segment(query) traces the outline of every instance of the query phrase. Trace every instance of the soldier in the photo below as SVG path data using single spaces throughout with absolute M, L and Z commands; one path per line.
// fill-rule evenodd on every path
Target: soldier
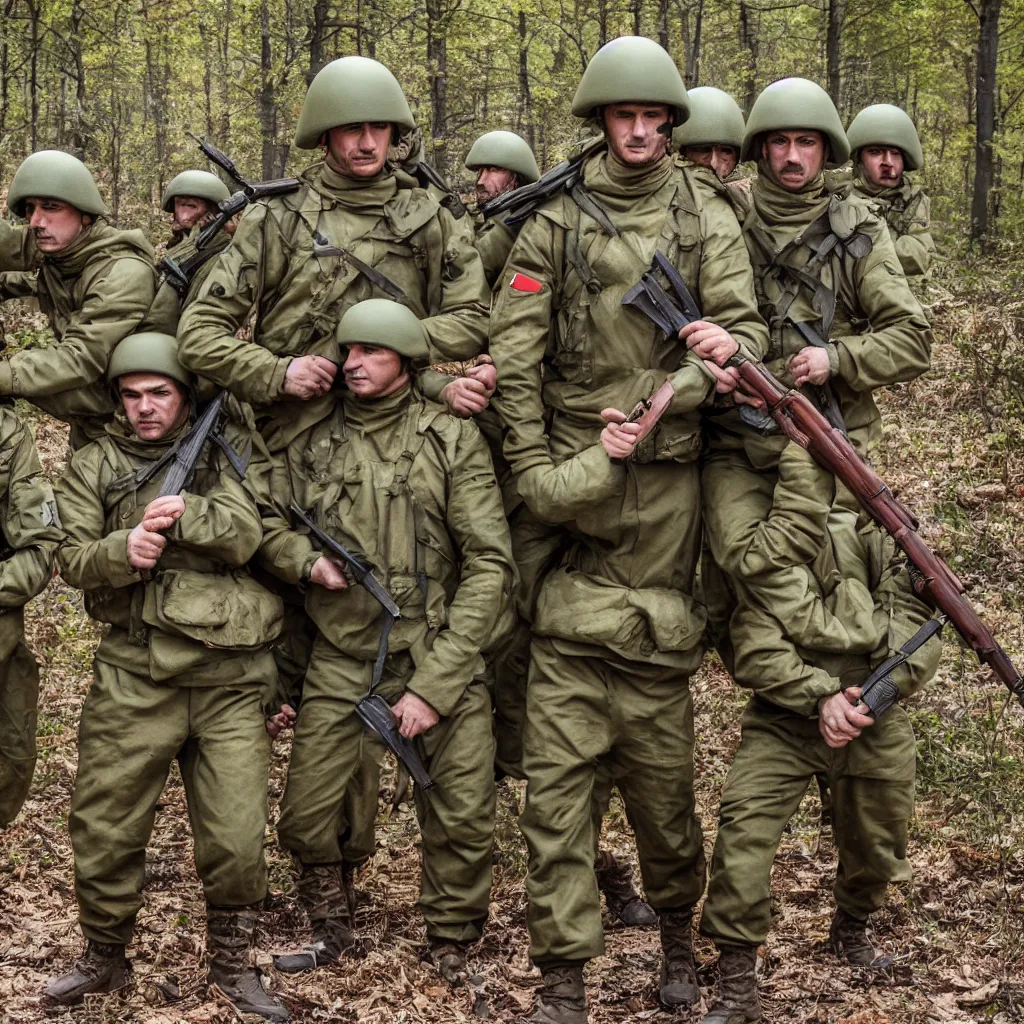
M 172 215 L 172 233 L 164 260 L 179 265 L 197 254 L 197 238 L 217 212 L 218 204 L 231 198 L 227 186 L 214 174 L 201 170 L 189 170 L 178 174 L 165 189 L 162 199 L 162 209 Z M 165 274 L 159 284 L 153 305 L 144 322 L 146 329 L 175 334 L 181 306 L 199 292 L 213 264 L 212 260 L 230 244 L 235 225 L 230 223 L 203 247 L 204 260 L 194 269 L 184 296 L 174 287 Z
M 305 97 L 295 138 L 298 149 L 324 149 L 324 158 L 303 171 L 300 191 L 253 204 L 246 210 L 228 250 L 219 257 L 197 299 L 184 310 L 178 332 L 184 365 L 253 404 L 270 449 L 275 452 L 334 408 L 329 392 L 336 374 L 333 334 L 343 312 L 357 301 L 382 293 L 400 297 L 423 321 L 434 359 L 471 358 L 485 345 L 489 299 L 479 257 L 450 214 L 411 177 L 388 162 L 389 147 L 417 127 L 401 87 L 387 68 L 373 60 L 353 55 L 332 62 L 318 72 Z M 284 642 L 274 649 L 283 679 L 296 701 L 316 631 L 302 612 L 302 594 L 281 585 L 289 611 Z M 347 875 L 372 852 L 373 825 L 377 808 L 376 774 L 371 761 L 362 785 L 349 787 L 349 802 L 360 791 L 365 798 L 345 815 L 352 838 L 346 847 Z M 251 340 L 235 336 L 245 323 L 252 323 Z
M 331 350 L 334 329 L 346 308 L 380 291 L 402 300 L 423 320 L 434 359 L 472 358 L 484 346 L 488 298 L 479 258 L 472 247 L 460 241 L 453 217 L 411 179 L 387 161 L 389 145 L 416 125 L 401 87 L 387 68 L 368 58 L 350 56 L 331 62 L 317 74 L 304 100 L 294 142 L 299 149 L 324 148 L 325 156 L 302 174 L 303 187 L 296 193 L 252 204 L 241 219 L 230 248 L 217 260 L 199 297 L 184 311 L 179 330 L 183 364 L 254 405 L 269 431 L 284 423 L 292 436 L 319 419 L 319 409 L 307 412 L 307 422 L 296 403 L 327 395 L 337 369 L 323 353 Z M 235 337 L 251 313 L 256 317 L 253 341 Z
M 523 225 L 495 294 L 490 343 L 501 386 L 495 401 L 508 429 L 505 447 L 518 491 L 539 521 L 566 526 L 566 541 L 535 602 L 523 761 L 529 785 L 521 825 L 531 853 L 528 880 L 531 956 L 544 975 L 533 1020 L 541 1024 L 581 1024 L 588 1018 L 582 967 L 604 949 L 594 863 L 597 821 L 591 796 L 606 772 L 619 788 L 634 827 L 645 893 L 659 915 L 663 955 L 659 996 L 666 1006 L 689 1006 L 699 997 L 692 952 L 691 913 L 705 886 L 701 828 L 694 811 L 692 701 L 687 681 L 703 659 L 704 614 L 691 593 L 700 541 L 698 455 L 702 444 L 697 409 L 734 385 L 734 378 L 719 366 L 740 349 L 757 359 L 768 340 L 756 310 L 750 266 L 735 217 L 719 199 L 706 196 L 667 154 L 672 128 L 686 119 L 689 104 L 680 75 L 668 53 L 650 39 L 624 36 L 607 44 L 591 60 L 576 93 L 571 112 L 603 129 L 605 137 L 584 148 L 573 176 L 579 183 L 541 203 Z M 695 294 L 707 319 L 685 328 L 680 339 L 664 339 L 638 312 L 621 306 L 623 296 L 646 269 L 656 248 L 675 264 Z M 638 425 L 624 422 L 632 408 L 671 376 L 677 396 L 655 431 L 637 446 Z
M 8 191 L 8 206 L 17 216 L 28 219 L 28 227 L 15 227 L 0 221 L 0 270 L 38 270 L 35 293 L 56 337 L 56 345 L 18 352 L 0 360 L 0 395 L 22 396 L 53 416 L 71 424 L 70 441 L 73 450 L 100 436 L 116 408 L 103 379 L 111 353 L 123 338 L 137 328 L 152 303 L 155 285 L 153 250 L 140 230 L 120 231 L 107 223 L 108 211 L 87 168 L 77 159 L 60 151 L 42 151 L 29 156 L 17 169 Z
M 425 400 L 411 382 L 411 373 L 430 358 L 426 332 L 410 309 L 385 299 L 358 303 L 345 313 L 337 331 L 346 389 L 337 393 L 331 415 L 298 437 L 277 459 L 267 494 L 277 514 L 270 513 L 260 560 L 287 583 L 306 586 L 306 610 L 318 629 L 307 674 L 278 829 L 280 843 L 300 861 L 299 896 L 309 916 L 315 945 L 309 951 L 275 960 L 281 971 L 305 970 L 336 960 L 352 942 L 352 915 L 341 883 L 338 821 L 344 794 L 364 751 L 382 749 L 360 722 L 354 707 L 372 686 L 382 620 L 381 608 L 367 591 L 351 584 L 342 567 L 291 527 L 290 501 L 308 509 L 325 531 L 367 558 L 402 612 L 393 629 L 378 691 L 391 703 L 403 736 L 416 741 L 437 788 L 414 793 L 423 846 L 422 890 L 418 906 L 426 921 L 430 958 L 447 981 L 462 978 L 466 945 L 481 935 L 488 911 L 495 803 L 491 711 L 480 652 L 507 627 L 513 575 L 509 536 L 487 447 L 474 423 L 449 416 L 442 407 Z
M 847 132 L 855 168 L 854 189 L 858 194 L 870 199 L 879 207 L 886 222 L 904 273 L 910 279 L 927 274 L 936 247 L 930 232 L 930 201 L 925 192 L 907 177 L 907 173 L 919 170 L 923 165 L 922 147 L 913 121 L 901 108 L 887 104 L 877 104 L 865 108 L 852 121 Z
M 112 356 L 108 375 L 122 405 L 103 437 L 75 453 L 57 488 L 57 503 L 69 526 L 58 557 L 63 578 L 83 590 L 89 615 L 111 625 L 94 656 L 94 679 L 82 711 L 79 733 L 79 764 L 69 818 L 81 928 L 88 943 L 84 958 L 46 987 L 46 995 L 60 1003 L 74 1003 L 88 993 L 111 991 L 125 985 L 130 969 L 125 953 L 142 900 L 146 847 L 171 761 L 179 761 L 193 831 L 196 867 L 206 895 L 209 980 L 239 1011 L 287 1022 L 287 1007 L 264 989 L 249 956 L 257 910 L 266 893 L 265 837 L 269 752 L 262 695 L 276 672 L 269 646 L 281 630 L 282 602 L 254 580 L 246 568 L 264 537 L 259 511 L 246 483 L 239 481 L 221 449 L 211 442 L 203 449 L 192 481 L 181 495 L 158 497 L 167 457 L 189 429 L 193 408 L 192 377 L 178 362 L 173 337 L 143 332 L 122 340 Z M 225 437 L 237 450 L 253 439 L 249 429 L 232 421 Z
M 8 402 L 0 404 L 0 524 L 3 546 L 0 564 L 0 718 L 5 723 L 0 735 L 0 828 L 11 823 L 19 812 L 29 791 L 36 759 L 36 718 L 39 682 L 38 664 L 24 641 L 24 604 L 44 590 L 52 577 L 54 552 L 63 536 L 50 486 L 43 474 L 32 436 Z
M 712 87 L 699 87 L 687 91 L 692 113 L 687 121 L 673 131 L 673 142 L 684 160 L 694 164 L 711 168 L 720 181 L 740 180 L 736 174 L 745 131 L 743 114 L 735 100 L 722 90 Z
M 829 929 L 834 952 L 856 966 L 886 967 L 891 961 L 876 950 L 867 927 L 868 916 L 884 904 L 888 882 L 910 879 L 906 834 L 914 803 L 915 738 L 906 712 L 897 704 L 876 721 L 858 699 L 871 670 L 896 653 L 929 618 L 929 608 L 915 597 L 906 565 L 894 557 L 894 543 L 872 522 L 830 517 L 835 480 L 793 443 L 780 456 L 774 491 L 751 475 L 718 473 L 712 479 L 707 504 L 749 505 L 752 493 L 771 506 L 761 522 L 749 518 L 734 533 L 725 563 L 739 596 L 731 622 L 732 656 L 727 664 L 738 684 L 753 691 L 742 719 L 742 738 L 722 793 L 719 826 L 701 929 L 720 949 L 718 993 L 703 1024 L 750 1024 L 761 1019 L 755 976 L 757 948 L 769 936 L 771 867 L 781 838 L 813 777 L 827 779 L 839 860 L 834 892 L 837 908 Z M 934 675 L 942 646 L 929 641 L 891 674 L 905 698 Z
M 802 388 L 848 430 L 851 442 L 864 452 L 880 433 L 880 416 L 871 390 L 919 375 L 929 366 L 931 336 L 926 317 L 907 286 L 886 228 L 863 199 L 829 191 L 822 172 L 826 166 L 840 166 L 848 157 L 848 144 L 832 100 L 819 86 L 803 79 L 786 79 L 769 86 L 757 99 L 749 117 L 741 157 L 759 162 L 743 230 L 751 256 L 761 313 L 769 325 L 771 341 L 765 365 L 788 383 Z M 708 446 L 702 477 L 705 527 L 711 557 L 702 564 L 702 580 L 709 607 L 730 613 L 716 622 L 715 645 L 740 684 L 755 687 L 770 701 L 771 679 L 797 683 L 810 675 L 829 686 L 818 694 L 838 694 L 837 679 L 817 667 L 819 649 L 852 659 L 857 666 L 881 644 L 877 636 L 856 628 L 857 607 L 827 614 L 811 598 L 831 592 L 838 579 L 836 563 L 854 580 L 869 579 L 850 495 L 843 489 L 835 502 L 835 480 L 816 471 L 764 414 L 736 393 L 737 406 L 706 419 Z M 765 628 L 753 634 L 753 642 L 764 644 L 760 662 L 751 653 L 751 626 L 775 615 L 807 664 L 794 669 L 778 639 L 766 639 Z M 732 949 L 724 932 L 723 993 L 731 976 L 752 979 L 755 946 Z M 866 924 L 855 927 L 844 917 L 844 950 L 864 946 Z M 872 616 L 874 582 L 861 586 L 860 621 Z M 738 883 L 730 862 L 716 861 L 719 889 Z M 711 1024 L 736 1023 L 726 996 Z M 778 658 L 764 681 L 755 679 L 758 663 Z M 828 533 L 818 522 L 823 504 L 828 510 Z M 736 772 L 758 773 L 747 759 Z
M 540 173 L 532 148 L 518 135 L 509 131 L 491 131 L 480 136 L 474 143 L 465 161 L 466 169 L 476 172 L 476 196 L 478 207 L 490 200 L 539 179 Z M 478 225 L 475 244 L 482 260 L 488 284 L 492 289 L 502 271 L 516 236 L 500 217 L 490 217 Z

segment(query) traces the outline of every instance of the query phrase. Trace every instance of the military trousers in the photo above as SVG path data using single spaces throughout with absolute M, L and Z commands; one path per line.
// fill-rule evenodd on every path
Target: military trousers
M 598 823 L 594 788 L 607 794 L 608 779 L 618 787 L 635 836 L 643 885 L 650 905 L 661 911 L 691 907 L 704 891 L 705 867 L 701 827 L 695 811 L 693 787 L 693 712 L 688 676 L 677 669 L 627 661 L 613 654 L 547 638 L 535 638 L 532 645 L 523 762 L 528 780 L 526 806 L 519 822 L 529 849 L 527 886 L 532 959 L 540 966 L 583 961 L 603 954 L 604 946 L 599 894 L 594 869 Z
M 16 818 L 29 792 L 36 761 L 36 732 L 39 679 L 38 666 L 33 655 L 23 641 L 18 640 L 0 663 L 0 826 L 6 826 Z M 5 618 L 20 617 L 20 610 L 8 614 Z M 16 628 L 20 636 L 23 627 L 18 623 Z
M 914 803 L 915 743 L 912 727 L 904 710 L 897 704 L 844 748 L 834 751 L 819 733 L 818 719 L 806 719 L 754 697 L 743 714 L 741 741 L 722 792 L 719 828 L 714 851 L 709 888 L 701 922 L 701 932 L 720 944 L 757 946 L 766 939 L 770 925 L 770 883 L 772 866 L 784 829 L 798 809 L 809 782 L 816 776 L 827 780 L 831 793 L 833 829 L 838 852 L 838 866 L 834 894 L 837 906 L 861 921 L 884 904 L 888 882 L 910 879 L 906 834 Z
M 345 792 L 342 817 L 339 822 L 339 841 L 344 862 L 356 866 L 364 864 L 375 853 L 375 827 L 379 800 L 380 778 L 379 763 L 368 749 Z M 301 606 L 285 601 L 285 621 L 280 640 L 273 649 L 280 682 L 281 696 L 297 710 L 301 705 L 305 677 L 318 629 Z
M 417 740 L 425 764 L 436 785 L 429 793 L 416 789 L 415 800 L 422 841 L 422 881 L 418 905 L 431 939 L 467 942 L 480 938 L 487 916 L 491 884 L 495 794 L 493 770 L 495 749 L 490 699 L 483 679 L 471 682 L 451 713 Z M 379 764 L 385 747 L 365 728 L 355 712 L 356 703 L 367 692 L 373 663 L 348 656 L 320 636 L 314 644 L 295 730 L 291 760 L 278 829 L 280 843 L 305 865 L 335 864 L 343 859 L 338 837 L 347 791 L 368 750 Z M 389 656 L 379 692 L 392 704 L 400 697 L 414 669 L 408 653 Z
M 75 857 L 76 891 L 84 937 L 100 943 L 128 944 L 141 905 L 147 843 L 151 835 L 157 805 L 173 760 L 179 761 L 193 834 L 195 864 L 208 903 L 226 908 L 261 902 L 266 893 L 266 868 L 263 850 L 266 826 L 269 749 L 259 685 L 170 686 L 98 660 L 94 662 L 95 677 L 84 705 L 79 728 L 79 764 L 71 805 L 69 828 Z

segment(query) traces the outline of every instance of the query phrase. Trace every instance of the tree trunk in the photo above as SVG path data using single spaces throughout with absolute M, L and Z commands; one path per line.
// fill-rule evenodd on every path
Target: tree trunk
M 686 62 L 684 76 L 687 89 L 695 88 L 699 81 L 703 22 L 704 0 L 697 0 L 695 7 L 693 29 L 685 55 Z M 687 23 L 689 19 L 689 12 L 687 12 Z
M 261 171 L 264 181 L 273 178 L 275 173 L 276 137 L 276 120 L 275 101 L 272 74 L 272 59 L 269 4 L 268 0 L 260 0 L 260 11 L 261 53 L 260 62 L 260 87 L 258 95 L 258 106 L 260 121 L 262 146 L 261 157 Z
M 657 21 L 658 43 L 668 52 L 670 43 L 669 38 L 668 13 L 668 0 L 658 0 Z
M 739 30 L 740 42 L 748 55 L 744 86 L 744 111 L 748 116 L 756 97 L 759 48 L 757 26 L 753 21 L 751 10 L 743 0 L 739 2 Z
M 846 0 L 829 0 L 827 15 L 826 48 L 826 55 L 828 90 L 837 108 L 841 109 L 842 102 L 841 85 L 842 36 L 846 11 Z
M 999 31 L 999 22 L 1002 0 L 978 0 L 979 22 L 978 51 L 976 75 L 977 112 L 976 121 L 975 168 L 971 221 L 971 240 L 980 243 L 990 235 L 989 214 L 990 197 L 993 181 L 993 153 L 992 142 L 995 130 L 995 109 Z
M 323 46 L 328 15 L 328 0 L 315 0 L 308 23 L 309 34 L 308 36 L 309 64 L 306 76 L 307 85 L 311 82 L 319 70 L 324 66 L 323 51 Z M 357 53 L 360 51 L 357 29 Z
M 440 0 L 426 0 L 427 25 L 426 52 L 430 89 L 432 123 L 431 127 L 432 155 L 436 155 L 439 150 L 443 151 L 447 132 L 448 109 L 447 104 L 447 24 Z
M 41 3 L 29 0 L 27 7 L 29 13 L 30 23 L 29 87 L 30 109 L 30 152 L 35 152 L 38 147 L 39 105 L 38 62 L 40 40 L 40 13 Z
M 85 162 L 86 156 L 86 131 L 85 118 L 86 96 L 86 80 L 84 64 L 82 22 L 84 18 L 84 7 L 81 0 L 73 1 L 69 23 L 69 41 L 75 68 L 75 103 L 70 136 L 70 144 L 74 155 Z
M 527 23 L 525 11 L 520 10 L 518 14 L 518 37 L 519 41 L 518 62 L 518 79 L 520 104 L 517 125 L 518 129 L 523 132 L 532 149 L 535 145 L 535 130 L 533 118 L 532 101 L 528 68 L 528 54 L 529 40 L 527 34 Z

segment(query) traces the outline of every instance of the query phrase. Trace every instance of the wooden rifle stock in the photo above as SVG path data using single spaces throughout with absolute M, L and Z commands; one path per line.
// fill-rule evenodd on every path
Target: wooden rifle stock
M 964 596 L 964 586 L 941 557 L 931 550 L 917 533 L 918 522 L 909 510 L 898 501 L 878 474 L 863 462 L 843 433 L 832 426 L 804 395 L 783 385 L 763 366 L 736 355 L 727 364 L 737 369 L 744 393 L 760 398 L 785 434 L 809 453 L 819 465 L 831 472 L 849 488 L 865 511 L 890 535 L 911 563 L 915 591 L 945 614 L 961 636 L 983 663 L 987 664 L 1024 707 L 1024 681 L 1007 654 Z

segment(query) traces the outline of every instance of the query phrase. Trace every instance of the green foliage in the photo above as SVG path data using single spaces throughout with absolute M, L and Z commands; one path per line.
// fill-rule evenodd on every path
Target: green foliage
M 441 169 L 456 179 L 473 137 L 488 129 L 517 130 L 533 144 L 543 168 L 555 162 L 578 136 L 579 124 L 569 114 L 569 103 L 587 61 L 605 40 L 626 33 L 647 35 L 667 45 L 690 87 L 709 83 L 731 92 L 746 110 L 764 84 L 793 73 L 827 84 L 830 9 L 842 32 L 831 70 L 844 123 L 866 104 L 888 101 L 906 108 L 918 124 L 927 155 L 923 183 L 937 198 L 935 214 L 958 231 L 969 215 L 974 140 L 977 15 L 965 0 L 832 0 L 780 5 L 728 0 L 513 0 L 508 5 L 479 0 L 182 0 L 6 0 L 0 20 L 0 186 L 29 152 L 46 147 L 64 148 L 86 159 L 121 222 L 153 226 L 162 187 L 180 170 L 205 165 L 185 132 L 209 133 L 251 174 L 295 172 L 309 159 L 291 143 L 306 84 L 318 68 L 335 57 L 357 53 L 383 60 L 399 78 L 428 140 L 428 154 Z M 995 208 L 1005 235 L 1024 228 L 1024 127 L 1020 23 L 1024 0 L 1004 0 L 997 109 Z

